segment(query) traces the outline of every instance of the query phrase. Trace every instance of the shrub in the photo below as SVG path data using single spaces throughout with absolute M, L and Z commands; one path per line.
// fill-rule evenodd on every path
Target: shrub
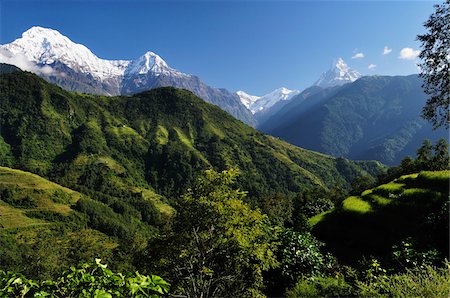
M 353 292 L 352 288 L 345 280 L 342 276 L 334 277 L 329 277 L 311 276 L 313 277 L 305 278 L 301 279 L 294 287 L 286 292 L 286 297 L 290 298 L 307 297 L 347 297 L 352 296 Z
M 375 279 L 365 282 L 357 282 L 358 292 L 359 290 L 358 296 L 365 297 L 448 297 L 450 294 L 450 268 L 447 263 L 447 268 L 436 268 L 427 264 L 421 268 L 408 269 L 405 273 L 387 276 L 381 279 Z
M 107 268 L 107 264 L 102 264 L 100 259 L 96 259 L 94 264 L 83 264 L 78 268 L 72 267 L 55 280 L 36 281 L 27 278 L 21 274 L 9 272 L 0 271 L 0 293 L 6 297 L 99 297 L 103 298 L 122 297 L 160 297 L 168 293 L 170 285 L 159 276 L 152 275 L 150 276 L 142 275 L 137 272 L 133 275 L 129 274 L 116 273 Z

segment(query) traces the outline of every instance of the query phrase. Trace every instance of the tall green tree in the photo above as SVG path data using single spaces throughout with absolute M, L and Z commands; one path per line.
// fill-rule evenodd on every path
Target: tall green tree
M 432 154 L 433 146 L 429 139 L 425 139 L 427 140 L 424 140 L 422 145 L 417 151 L 417 159 L 416 159 L 420 169 L 424 169 L 427 170 L 430 168 L 433 157 L 433 152 Z
M 434 151 L 433 162 L 433 170 L 445 170 L 449 168 L 449 159 L 448 142 L 444 139 L 440 139 L 433 147 Z
M 448 130 L 449 124 L 450 83 L 450 0 L 445 0 L 443 4 L 435 5 L 435 11 L 423 25 L 429 31 L 422 35 L 418 35 L 417 38 L 422 44 L 422 50 L 419 56 L 422 61 L 420 64 L 422 71 L 420 75 L 424 80 L 424 91 L 430 96 L 422 112 L 422 116 L 433 124 L 433 128 L 444 127 Z
M 178 213 L 173 233 L 162 246 L 167 250 L 171 250 L 162 258 L 169 270 L 173 269 L 173 276 L 175 292 L 190 297 L 262 297 L 263 284 L 263 272 L 278 265 L 275 252 L 277 245 L 277 239 L 278 229 L 271 226 L 269 218 L 243 201 L 247 193 L 233 187 L 238 172 L 234 170 L 224 171 L 219 173 L 208 169 L 203 176 L 197 180 L 193 187 L 182 196 L 178 208 Z

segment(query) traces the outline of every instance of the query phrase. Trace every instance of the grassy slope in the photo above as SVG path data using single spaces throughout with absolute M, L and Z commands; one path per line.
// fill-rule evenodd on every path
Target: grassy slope
M 34 174 L 5 167 L 0 167 L 0 191 L 2 192 L 0 206 L 0 226 L 4 228 L 17 228 L 33 226 L 34 224 L 41 225 L 48 222 L 44 220 L 33 218 L 26 215 L 26 211 L 48 211 L 58 213 L 65 216 L 72 212 L 70 205 L 74 203 L 80 198 L 81 194 L 74 191 L 51 182 Z
M 39 267 L 40 258 L 44 258 L 55 264 L 74 261 L 74 254 L 78 254 L 75 260 L 88 259 L 96 255 L 102 255 L 118 246 L 117 240 L 89 227 L 84 216 L 70 207 L 84 195 L 54 183 L 37 175 L 31 173 L 5 167 L 0 167 L 0 268 L 10 270 L 18 270 L 25 272 L 32 270 L 29 262 L 34 262 L 33 266 Z M 51 275 L 53 272 L 41 272 L 44 275 Z
M 429 223 L 431 218 L 435 218 L 445 210 L 449 192 L 448 183 L 450 176 L 450 171 L 444 171 L 428 172 L 424 171 L 419 173 L 403 176 L 391 182 L 363 192 L 360 196 L 352 196 L 343 201 L 343 207 L 312 217 L 309 222 L 313 227 L 313 232 L 320 239 L 326 243 L 330 250 L 347 262 L 352 263 L 358 260 L 364 255 L 368 256 L 372 254 L 380 256 L 387 254 L 392 246 L 407 237 L 411 237 L 425 247 L 434 247 L 446 254 L 448 250 L 448 230 L 445 225 L 437 227 Z M 448 223 L 448 213 L 447 218 L 444 222 Z

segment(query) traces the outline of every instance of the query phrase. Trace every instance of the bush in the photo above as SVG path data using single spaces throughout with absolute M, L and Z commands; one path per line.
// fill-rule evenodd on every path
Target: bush
M 359 291 L 358 296 L 365 297 L 448 297 L 450 294 L 450 268 L 447 263 L 446 268 L 436 268 L 426 264 L 423 269 L 420 268 L 408 269 L 406 273 L 389 276 L 379 279 L 373 279 L 367 282 L 358 282 L 357 286 Z
M 312 276 L 314 277 L 304 278 L 297 282 L 294 287 L 286 292 L 286 297 L 290 298 L 307 297 L 347 297 L 352 296 L 353 293 L 352 288 L 345 280 L 342 276 L 334 277 L 328 277 Z
M 78 268 L 72 267 L 55 280 L 36 281 L 27 278 L 21 274 L 9 272 L 0 271 L 0 294 L 4 297 L 94 297 L 100 298 L 125 297 L 160 297 L 168 293 L 170 285 L 159 276 L 152 275 L 150 276 L 142 275 L 137 272 L 133 275 L 129 274 L 116 273 L 107 268 L 107 264 L 101 264 L 100 259 L 96 259 L 94 264 L 83 264 Z

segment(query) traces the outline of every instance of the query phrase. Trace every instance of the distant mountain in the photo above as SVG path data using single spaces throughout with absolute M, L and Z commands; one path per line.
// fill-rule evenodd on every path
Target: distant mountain
M 313 86 L 306 89 L 299 94 L 291 97 L 287 100 L 279 101 L 272 106 L 253 115 L 254 116 L 258 124 L 257 126 L 258 128 L 267 126 L 266 122 L 270 120 L 272 116 L 276 114 L 286 105 L 297 105 L 307 98 L 323 90 L 323 88 L 317 86 Z M 276 121 L 276 117 L 272 120 Z M 270 128 L 270 124 L 268 125 Z
M 348 187 L 355 177 L 365 174 L 375 175 L 382 167 L 378 162 L 354 162 L 302 149 L 262 133 L 244 124 L 215 106 L 205 102 L 189 91 L 168 87 L 158 88 L 131 96 L 118 96 L 108 100 L 100 96 L 70 93 L 28 72 L 0 74 L 0 166 L 18 168 L 35 173 L 78 191 L 97 192 L 114 196 L 126 196 L 141 189 L 151 190 L 174 199 L 190 185 L 201 171 L 208 169 L 223 170 L 232 167 L 240 170 L 239 186 L 252 196 L 259 197 L 277 192 L 294 193 L 309 187 L 331 188 L 337 185 Z
M 281 138 L 298 146 L 336 156 L 342 156 L 353 159 L 374 159 L 389 165 L 397 164 L 406 155 L 414 156 L 416 150 L 425 138 L 435 140 L 448 137 L 446 131 L 442 130 L 433 131 L 430 124 L 420 117 L 421 110 L 427 100 L 421 86 L 422 82 L 416 75 L 395 77 L 381 76 L 364 77 L 352 83 L 325 89 L 320 88 L 312 95 L 305 98 L 301 94 L 291 99 L 287 104 L 258 127 L 262 131 Z
M 301 92 L 298 90 L 290 90 L 286 88 L 282 87 L 275 90 L 261 97 L 247 94 L 243 91 L 236 92 L 239 97 L 241 101 L 253 114 L 257 114 L 266 111 L 277 103 L 281 101 L 287 101 Z
M 237 91 L 236 93 L 239 97 L 243 105 L 244 104 L 249 110 L 250 108 L 250 106 L 259 99 L 262 97 L 258 96 L 251 95 L 243 91 Z
M 344 84 L 353 82 L 363 76 L 359 72 L 349 67 L 341 57 L 332 66 L 329 70 L 323 73 L 320 77 L 313 85 L 325 88 L 337 86 L 340 86 Z
M 169 86 L 190 90 L 203 99 L 220 107 L 234 116 L 248 124 L 255 125 L 251 112 L 241 103 L 239 96 L 224 89 L 213 88 L 205 84 L 196 76 L 184 73 L 172 68 L 159 56 L 151 51 L 134 60 L 107 60 L 99 58 L 83 45 L 75 43 L 55 30 L 39 27 L 33 27 L 22 34 L 22 37 L 8 44 L 0 46 L 0 62 L 14 64 L 23 69 L 31 71 L 52 82 L 68 90 L 86 93 L 109 95 L 132 94 L 153 88 Z

